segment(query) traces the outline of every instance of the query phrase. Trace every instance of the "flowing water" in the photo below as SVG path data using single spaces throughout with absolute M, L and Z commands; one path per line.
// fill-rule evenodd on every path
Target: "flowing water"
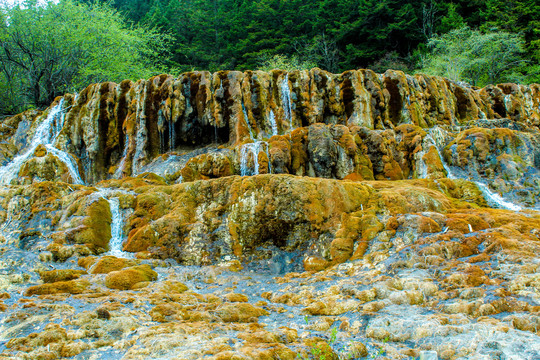
M 428 178 L 428 169 L 426 164 L 423 158 L 426 153 L 433 147 L 435 148 L 438 154 L 442 164 L 447 173 L 447 178 L 456 179 L 457 177 L 455 176 L 442 155 L 441 150 L 445 145 L 446 135 L 444 131 L 438 127 L 434 127 L 425 137 L 423 141 L 423 150 L 418 152 L 415 154 L 416 162 L 416 174 L 417 178 Z
M 114 178 L 121 178 L 122 176 L 123 170 L 124 172 L 129 146 L 129 137 L 126 133 L 124 147 L 121 161 L 114 174 Z
M 146 106 L 147 90 L 146 86 L 136 89 L 142 101 L 138 101 L 136 107 L 137 130 L 133 140 L 135 149 L 132 159 L 132 175 L 137 176 L 141 167 L 140 163 L 141 163 L 145 156 L 145 149 L 147 142 L 146 111 Z M 187 97 L 186 100 L 186 111 L 190 110 L 191 106 Z
M 250 123 L 249 124 L 249 120 L 248 116 L 247 111 L 243 102 L 242 103 L 242 109 L 244 117 L 244 119 L 248 128 L 250 136 L 250 137 L 253 141 L 255 139 L 254 136 L 253 130 Z
M 109 242 L 109 252 L 106 254 L 124 258 L 129 258 L 133 257 L 133 254 L 123 251 L 122 249 L 124 238 L 124 234 L 123 229 L 124 223 L 121 209 L 120 208 L 119 198 L 109 189 L 100 189 L 97 193 L 98 196 L 106 200 L 109 204 L 111 215 L 111 238 Z
M 119 257 L 123 257 L 122 245 L 123 241 L 123 220 L 120 211 L 119 202 L 119 198 L 106 199 L 109 203 L 111 214 L 112 219 L 111 226 L 111 239 L 109 243 L 110 254 Z
M 45 145 L 45 146 L 49 152 L 50 152 L 64 163 L 67 167 L 72 178 L 73 183 L 78 184 L 84 184 L 84 182 L 80 176 L 78 169 L 77 171 L 77 166 L 75 162 L 71 156 L 67 153 L 56 148 L 50 144 Z
M 512 102 L 512 96 L 510 95 L 505 95 L 504 98 L 504 103 L 505 109 L 507 113 L 511 112 Z
M 442 164 L 447 173 L 447 178 L 452 179 L 458 179 L 458 178 L 447 163 L 441 153 L 441 149 L 445 146 L 445 135 L 443 130 L 436 127 L 431 130 L 424 139 L 423 149 L 424 148 L 428 149 L 420 151 L 416 155 L 416 168 L 418 178 L 428 178 L 427 166 L 424 160 L 422 159 L 426 152 L 433 147 L 436 149 Z M 484 197 L 490 206 L 514 211 L 523 211 L 522 207 L 506 200 L 498 194 L 493 192 L 489 188 L 489 186 L 479 181 L 473 181 L 483 193 Z M 472 180 L 468 178 L 465 180 Z
M 273 110 L 270 110 L 269 116 L 269 120 L 271 124 L 272 128 L 272 135 L 278 135 L 278 129 L 277 124 Z
M 290 126 L 290 132 L 294 129 L 293 125 L 292 110 L 292 103 L 291 94 L 288 82 L 288 74 L 287 74 L 284 79 L 281 85 L 281 89 L 282 95 L 281 100 L 285 119 L 289 122 Z
M 10 184 L 10 182 L 18 176 L 21 167 L 26 160 L 31 157 L 38 146 L 43 144 L 51 152 L 67 165 L 74 180 L 82 184 L 80 177 L 69 156 L 65 153 L 53 147 L 53 144 L 63 127 L 65 118 L 65 113 L 63 108 L 65 99 L 61 99 L 57 105 L 50 109 L 49 113 L 44 121 L 38 126 L 27 150 L 23 153 L 14 157 L 12 161 L 6 165 L 0 168 L 0 184 L 5 185 Z M 68 158 L 67 163 L 65 158 Z
M 260 151 L 265 151 L 269 160 L 268 164 L 269 168 L 269 173 L 272 173 L 272 169 L 270 161 L 269 151 L 268 149 L 269 147 L 267 142 L 261 141 L 256 141 L 256 142 L 245 144 L 241 148 L 241 155 L 240 164 L 241 176 L 247 176 L 258 175 L 260 170 L 259 166 L 258 157 Z M 253 169 L 249 165 L 249 161 L 250 155 L 253 161 Z
M 498 194 L 492 192 L 487 185 L 477 181 L 474 182 L 482 192 L 484 196 L 488 203 L 493 207 L 506 209 L 508 210 L 519 211 L 523 210 L 522 207 L 512 203 L 505 200 Z
M 169 132 L 169 151 L 173 151 L 174 150 L 176 145 L 176 141 L 175 124 L 173 120 L 171 119 L 169 123 L 169 128 L 168 126 Z

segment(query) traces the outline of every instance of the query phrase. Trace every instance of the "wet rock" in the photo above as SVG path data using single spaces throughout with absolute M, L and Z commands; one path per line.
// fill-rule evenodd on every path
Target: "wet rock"
M 248 298 L 246 295 L 242 294 L 231 293 L 224 296 L 228 302 L 248 302 Z
M 539 198 L 540 141 L 538 137 L 540 87 L 503 84 L 478 90 L 442 78 L 420 75 L 410 76 L 391 70 L 379 75 L 367 70 L 331 74 L 315 68 L 310 71 L 191 72 L 174 78 L 165 74 L 136 82 L 94 84 L 78 94 L 58 97 L 50 110 L 28 112 L 5 120 L 0 132 L 0 159 L 4 165 L 27 148 L 36 128 L 63 104 L 66 122 L 51 146 L 38 145 L 15 171 L 18 178 L 0 177 L 11 186 L 0 186 L 0 309 L 2 317 L 3 358 L 160 358 L 271 359 L 366 357 L 404 358 L 435 350 L 444 359 L 490 357 L 535 359 L 539 324 L 538 315 L 540 217 L 533 209 Z M 68 155 L 87 185 L 75 185 L 58 150 Z
M 131 266 L 135 265 L 135 261 L 119 258 L 112 256 L 104 256 L 95 262 L 88 264 L 87 268 L 91 274 L 108 274 L 113 271 L 117 271 L 125 268 Z
M 66 240 L 72 243 L 83 244 L 95 252 L 102 252 L 108 248 L 109 241 L 111 237 L 111 215 L 109 203 L 104 198 L 92 199 L 80 199 L 80 204 L 74 203 L 79 206 L 75 213 L 83 216 L 75 220 L 76 222 L 72 224 L 72 228 L 66 231 Z M 74 226 L 77 222 L 81 225 Z
M 497 132 L 536 129 L 540 118 L 537 107 L 539 93 L 535 86 L 504 84 L 477 90 L 440 78 L 423 75 L 410 76 L 391 69 L 380 76 L 368 70 L 348 71 L 342 74 L 330 74 L 317 68 L 310 71 L 280 72 L 228 72 L 222 73 L 194 72 L 184 74 L 177 78 L 162 74 L 145 81 L 95 84 L 85 89 L 76 98 L 66 94 L 66 129 L 58 137 L 57 146 L 82 162 L 80 169 L 88 183 L 94 183 L 113 174 L 117 177 L 141 174 L 152 161 L 164 154 L 179 152 L 187 146 L 205 147 L 211 144 L 234 147 L 247 139 L 260 140 L 289 134 L 295 129 L 296 135 L 271 141 L 270 161 L 277 172 L 342 178 L 356 173 L 363 178 L 403 179 L 416 170 L 414 154 L 422 151 L 430 176 L 437 178 L 445 174 L 434 148 L 418 146 L 423 134 L 417 130 L 436 126 L 467 125 L 481 118 L 486 129 L 491 121 L 506 118 L 519 125 L 516 130 L 499 126 L 490 130 Z M 240 150 L 229 153 L 196 156 L 180 171 L 186 180 L 227 176 L 237 172 Z M 464 137 L 473 139 L 474 152 L 483 160 L 485 139 L 496 147 L 513 145 L 500 143 L 495 146 L 497 136 L 482 135 L 478 131 L 457 137 L 456 144 Z M 26 127 L 47 113 L 28 112 L 9 119 L 8 123 L 15 129 Z M 349 128 L 365 128 L 359 137 Z M 468 156 L 459 156 L 460 162 L 469 162 Z M 111 105 L 107 109 L 99 107 L 103 101 Z M 525 147 L 519 152 L 529 161 Z M 19 138 L 15 137 L 10 145 L 15 147 Z M 524 168 L 515 162 L 518 173 Z M 4 134 L 10 141 L 11 131 Z M 443 157 L 449 159 L 447 149 Z M 538 142 L 526 140 L 529 145 Z
M 141 285 L 148 282 L 157 280 L 157 274 L 150 266 L 145 264 L 146 265 L 141 265 L 125 268 L 121 270 L 109 272 L 105 279 L 105 284 L 107 287 L 112 289 L 127 290 L 134 288 L 139 284 Z
M 86 271 L 78 270 L 67 269 L 63 270 L 56 270 L 44 271 L 39 274 L 41 279 L 46 283 L 52 283 L 60 281 L 66 281 L 78 279 L 81 276 L 86 274 Z
M 13 339 L 6 344 L 6 348 L 12 348 L 16 350 L 28 352 L 28 350 L 36 347 L 45 346 L 62 342 L 67 339 L 67 331 L 57 324 L 51 324 L 53 323 L 47 325 L 43 331 L 39 333 L 33 333 L 26 337 Z
M 41 145 L 39 145 L 34 152 L 34 156 L 38 157 L 42 157 L 46 155 L 47 154 L 47 150 L 46 150 L 45 146 Z
M 25 293 L 26 296 L 39 295 L 59 294 L 63 293 L 72 294 L 79 294 L 84 293 L 91 284 L 86 280 L 72 280 L 70 281 L 61 281 L 39 285 L 32 286 L 27 289 Z
M 350 345 L 348 353 L 351 357 L 356 358 L 360 358 L 368 356 L 368 351 L 366 347 L 363 343 L 359 342 L 354 342 Z
M 224 322 L 257 322 L 260 316 L 268 315 L 269 313 L 265 310 L 247 303 L 226 303 L 221 305 L 215 310 L 215 314 Z
M 108 310 L 101 308 L 97 309 L 96 311 L 98 319 L 109 320 L 111 316 Z

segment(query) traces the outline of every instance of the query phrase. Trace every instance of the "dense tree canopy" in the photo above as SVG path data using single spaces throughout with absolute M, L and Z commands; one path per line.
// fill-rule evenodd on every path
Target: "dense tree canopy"
M 524 80 L 538 80 L 535 66 L 540 59 L 540 3 L 535 0 L 456 0 L 452 2 L 436 0 L 208 0 L 112 0 L 111 4 L 135 23 L 142 23 L 172 35 L 174 39 L 168 65 L 179 71 L 195 69 L 249 69 L 267 67 L 273 59 L 284 66 L 283 61 L 290 61 L 289 67 L 296 67 L 300 64 L 313 64 L 331 71 L 340 71 L 352 68 L 371 67 L 382 69 L 388 64 L 405 70 L 428 69 L 426 62 L 436 48 L 427 44 L 441 39 L 441 35 L 465 26 L 487 33 L 511 33 L 523 39 L 526 52 L 519 68 Z M 477 83 L 489 81 L 490 77 L 482 77 Z
M 157 71 L 157 54 L 163 53 L 167 37 L 147 29 L 128 26 L 121 15 L 107 5 L 98 3 L 87 5 L 67 0 L 40 6 L 37 1 L 26 1 L 23 6 L 5 7 L 0 8 L 0 87 L 3 91 L 0 100 L 0 109 L 3 113 L 18 111 L 27 104 L 37 106 L 48 105 L 55 97 L 68 91 L 76 91 L 90 83 L 106 80 L 119 81 L 124 79 L 146 77 Z
M 523 56 L 525 52 L 524 41 L 519 35 L 500 31 L 483 33 L 477 30 L 473 30 L 467 27 L 452 30 L 444 35 L 431 37 L 428 44 L 432 49 L 432 54 L 427 61 L 423 71 L 433 74 L 444 76 L 457 81 L 466 81 L 473 85 L 504 82 L 508 81 L 517 82 L 521 79 L 516 70 L 524 63 Z
M 2 63 L 0 71 L 0 112 L 19 108 L 22 102 L 30 102 L 37 106 L 45 104 L 54 96 L 67 90 L 73 90 L 93 81 L 145 77 L 160 70 L 176 73 L 192 70 L 251 69 L 277 67 L 291 69 L 315 66 L 334 72 L 366 67 L 382 72 L 391 67 L 410 72 L 420 71 L 448 76 L 480 86 L 492 81 L 517 80 L 525 82 L 540 81 L 540 3 L 536 0 L 455 0 L 451 2 L 432 0 L 61 0 L 57 4 L 38 7 L 35 0 L 28 0 L 24 7 L 2 8 L 0 14 L 0 48 Z M 452 70 L 459 63 L 468 64 Z

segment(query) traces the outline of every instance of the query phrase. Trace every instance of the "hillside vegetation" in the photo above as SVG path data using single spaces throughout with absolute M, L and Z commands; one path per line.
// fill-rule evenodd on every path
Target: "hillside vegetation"
M 317 67 L 335 73 L 351 69 L 366 68 L 381 72 L 391 69 L 445 76 L 457 81 L 464 81 L 476 86 L 505 82 L 532 83 L 540 80 L 540 4 L 534 0 L 503 1 L 499 0 L 481 0 L 448 2 L 431 0 L 213 0 L 112 0 L 108 1 L 62 0 L 42 6 L 35 1 L 27 1 L 19 7 L 0 7 L 0 114 L 13 114 L 26 108 L 47 106 L 55 97 L 68 91 L 77 91 L 93 82 L 144 78 L 164 72 L 175 74 L 193 70 L 245 70 L 281 68 L 287 70 Z

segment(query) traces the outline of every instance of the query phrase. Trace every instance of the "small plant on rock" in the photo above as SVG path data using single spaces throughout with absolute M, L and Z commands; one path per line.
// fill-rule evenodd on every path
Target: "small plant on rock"
M 378 357 L 383 355 L 385 354 L 385 350 L 383 346 L 380 346 L 377 352 L 373 354 L 371 354 L 371 356 L 373 359 L 377 359 Z M 389 337 L 387 336 L 388 337 L 384 338 L 383 343 L 385 344 L 389 341 Z

